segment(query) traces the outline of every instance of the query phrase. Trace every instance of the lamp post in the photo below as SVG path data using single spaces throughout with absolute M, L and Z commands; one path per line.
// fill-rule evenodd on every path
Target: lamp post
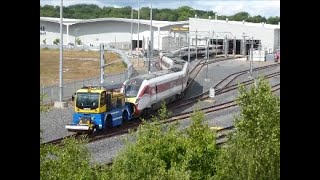
M 216 34 L 216 40 L 215 38 L 216 46 L 216 55 L 215 58 L 217 55 L 218 48 L 218 44 L 217 40 L 218 36 Z
M 77 45 L 76 41 L 77 37 L 77 32 L 79 29 L 80 28 L 76 28 L 75 31 L 75 36 L 74 45 L 76 46 Z
M 140 42 L 139 44 L 139 40 L 140 26 L 139 28 L 140 24 L 140 1 L 138 0 L 138 40 L 137 44 L 138 48 L 138 61 L 137 59 L 138 63 L 139 66 L 139 54 L 140 56 L 139 50 Z
M 131 35 L 130 48 L 130 54 L 132 57 L 132 35 L 133 29 L 132 28 L 133 14 L 133 7 L 131 7 Z
M 195 34 L 196 32 L 195 36 L 196 40 L 195 38 L 195 42 L 196 48 L 195 46 L 196 59 L 194 60 L 198 60 L 197 57 L 198 52 L 197 47 L 197 28 L 196 30 Z
M 59 74 L 59 90 L 60 88 L 59 97 L 59 101 L 54 103 L 54 107 L 60 108 L 64 108 L 65 106 L 65 102 L 62 102 L 63 96 L 63 65 L 62 67 L 63 61 L 63 0 L 61 0 L 60 11 L 60 44 L 60 57 Z
M 251 42 L 250 55 L 250 77 L 252 78 L 253 77 L 252 74 L 252 70 L 253 56 L 253 38 L 252 36 Z
M 152 0 L 151 1 L 150 16 L 150 39 L 149 48 L 150 46 L 149 51 L 150 54 L 149 55 L 148 72 L 151 73 L 150 68 L 151 61 L 153 58 L 153 52 L 152 54 L 153 48 L 153 39 L 152 24 Z
M 190 31 L 189 29 L 188 38 L 188 62 L 190 65 Z
M 62 63 L 63 65 L 63 0 L 61 0 L 60 13 L 60 37 L 61 35 L 60 43 L 60 58 L 59 75 L 60 79 L 59 80 L 59 86 L 60 90 L 59 97 L 59 101 L 62 102 L 63 94 L 63 71 L 62 67 L 63 69 Z
M 245 57 L 246 55 L 246 41 L 245 43 L 246 39 L 245 38 L 249 36 L 245 35 L 245 33 L 244 32 L 242 38 L 243 36 L 243 46 L 242 51 L 244 52 L 242 52 Z
M 210 79 L 208 79 L 208 68 L 209 54 L 209 43 L 208 39 L 210 39 L 206 37 L 206 59 L 207 57 L 206 62 L 207 66 L 206 71 L 206 76 L 205 81 L 210 81 Z

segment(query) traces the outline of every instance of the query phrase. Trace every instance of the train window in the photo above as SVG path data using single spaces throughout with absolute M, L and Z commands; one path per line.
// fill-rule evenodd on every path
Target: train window
M 106 96 L 107 110 L 111 108 L 112 108 L 112 104 L 111 95 L 110 93 L 107 93 Z
M 151 92 L 152 96 L 154 94 L 156 94 L 156 89 L 157 88 L 153 87 Z
M 76 106 L 77 107 L 82 109 L 83 108 L 96 108 L 98 107 L 99 95 L 98 93 L 77 93 Z
M 121 98 L 117 98 L 117 108 L 121 108 L 122 104 L 122 102 Z
M 137 96 L 138 92 L 143 81 L 143 79 L 133 79 L 129 81 L 125 84 L 125 92 L 127 97 L 130 96 L 128 97 L 133 97 Z
M 111 100 L 113 101 L 112 102 L 111 107 L 112 109 L 117 107 L 117 99 L 115 98 Z
M 150 94 L 150 90 L 151 90 L 149 86 L 147 86 L 146 89 L 145 89 L 143 94 Z
M 172 88 L 176 86 L 176 81 L 173 81 L 170 83 L 171 87 L 169 88 Z
M 104 91 L 101 95 L 100 103 L 100 107 L 104 106 L 106 103 L 106 94 Z

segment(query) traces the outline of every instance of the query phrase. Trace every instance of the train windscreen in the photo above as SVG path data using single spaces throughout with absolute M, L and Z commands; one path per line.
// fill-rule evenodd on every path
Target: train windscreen
M 88 108 L 93 109 L 98 108 L 99 99 L 100 95 L 99 93 L 77 93 L 76 103 L 76 107 L 80 109 Z
M 125 93 L 126 97 L 136 97 L 140 88 L 141 85 L 143 81 L 143 79 L 130 79 L 132 80 L 128 80 L 125 85 Z

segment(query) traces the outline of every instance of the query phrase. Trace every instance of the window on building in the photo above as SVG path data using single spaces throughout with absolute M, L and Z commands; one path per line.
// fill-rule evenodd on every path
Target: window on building
M 40 26 L 40 31 L 45 31 L 45 26 Z

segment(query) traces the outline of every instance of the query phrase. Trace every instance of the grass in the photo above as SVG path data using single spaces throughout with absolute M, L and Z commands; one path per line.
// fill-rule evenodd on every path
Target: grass
M 71 82 L 76 80 L 80 80 L 94 78 L 99 77 L 100 73 L 100 51 L 82 51 L 68 50 L 64 50 L 63 57 L 63 83 Z M 59 71 L 60 57 L 60 53 L 59 49 L 40 49 L 40 82 L 41 86 L 58 85 L 59 83 Z M 105 68 L 105 72 L 108 76 L 108 74 L 114 74 L 124 72 L 126 69 L 126 64 L 122 61 L 120 59 L 119 55 L 111 52 L 105 52 L 105 63 L 116 62 L 110 65 Z

